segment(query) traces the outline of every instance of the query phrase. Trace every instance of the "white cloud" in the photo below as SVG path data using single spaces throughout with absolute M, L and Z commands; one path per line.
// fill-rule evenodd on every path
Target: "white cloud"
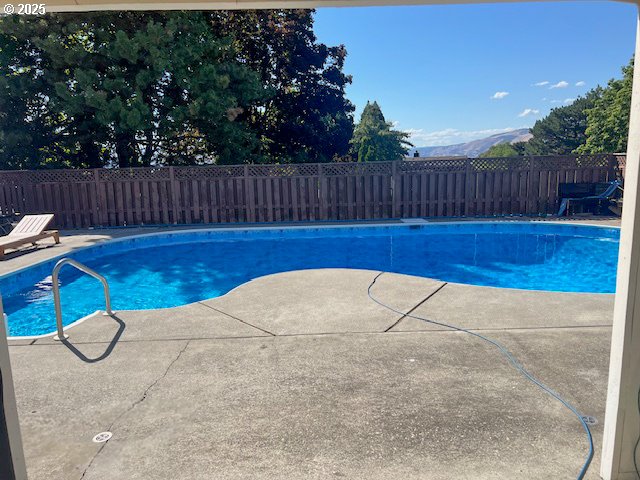
M 519 114 L 518 113 L 518 117 L 525 117 L 531 115 L 537 115 L 539 112 L 540 111 L 536 109 L 526 108 Z
M 587 85 L 585 81 L 578 81 L 575 85 L 575 86 L 580 87 Z
M 535 83 L 532 85 L 535 86 L 539 87 L 548 85 L 551 82 L 547 81 L 543 81 Z
M 565 88 L 569 86 L 569 83 L 564 80 L 550 86 L 549 88 L 552 89 L 561 88 Z
M 409 141 L 417 146 L 442 146 L 462 143 L 483 138 L 492 135 L 516 130 L 518 128 L 512 127 L 507 128 L 466 131 L 450 128 L 437 131 L 426 131 L 423 129 L 406 129 L 402 130 L 410 135 Z
M 567 98 L 563 100 L 551 100 L 551 102 L 549 103 L 556 104 L 568 104 L 572 103 L 577 99 L 573 98 Z
M 509 95 L 509 92 L 503 91 L 499 91 L 489 98 L 494 99 L 502 99 Z

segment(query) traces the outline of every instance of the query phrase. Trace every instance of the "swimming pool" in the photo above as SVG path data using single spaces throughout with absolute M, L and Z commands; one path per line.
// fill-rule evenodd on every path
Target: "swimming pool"
M 145 309 L 172 307 L 222 295 L 250 279 L 277 272 L 315 268 L 355 268 L 387 271 L 429 277 L 451 282 L 510 288 L 575 292 L 614 293 L 620 229 L 547 223 L 495 222 L 404 225 L 222 229 L 179 231 L 125 238 L 78 250 L 68 255 L 98 271 L 109 280 L 114 310 Z M 0 278 L 5 310 L 9 317 L 10 336 L 39 335 L 55 331 L 55 324 L 50 275 L 57 258 Z M 98 281 L 66 266 L 60 273 L 62 307 L 65 326 L 105 306 Z

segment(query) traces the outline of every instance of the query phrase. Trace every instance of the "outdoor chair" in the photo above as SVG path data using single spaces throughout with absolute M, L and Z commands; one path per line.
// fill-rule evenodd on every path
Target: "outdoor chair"
M 586 208 L 590 208 L 593 213 L 601 214 L 610 210 L 610 207 L 621 194 L 623 191 L 622 186 L 622 182 L 617 180 L 607 183 L 561 183 L 559 186 L 559 196 L 561 200 L 557 216 L 559 217 L 569 213 L 571 207 L 579 204 Z
M 37 241 L 45 238 L 52 237 L 57 245 L 60 243 L 59 232 L 56 230 L 45 231 L 46 226 L 51 222 L 54 216 L 53 214 L 46 214 L 42 215 L 25 215 L 10 233 L 7 235 L 0 237 L 0 259 L 4 258 L 5 249 L 14 248 L 30 243 L 35 246 Z

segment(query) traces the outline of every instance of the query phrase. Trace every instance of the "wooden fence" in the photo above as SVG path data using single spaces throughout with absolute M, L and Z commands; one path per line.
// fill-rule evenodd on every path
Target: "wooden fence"
M 620 174 L 624 165 L 624 157 L 615 154 L 577 157 L 534 157 L 357 163 L 178 167 L 115 169 L 15 171 L 0 171 L 0 214 L 54 212 L 57 228 L 136 225 L 374 219 L 447 216 L 480 216 L 553 213 L 557 208 L 558 183 L 563 182 L 605 182 Z

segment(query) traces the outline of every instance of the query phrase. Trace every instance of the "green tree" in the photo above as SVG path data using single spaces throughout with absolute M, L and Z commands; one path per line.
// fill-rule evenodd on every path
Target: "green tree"
M 599 87 L 587 93 L 584 97 L 580 97 L 568 105 L 552 109 L 546 117 L 536 122 L 531 130 L 532 138 L 526 143 L 525 152 L 532 155 L 568 155 L 574 152 L 587 141 L 587 110 L 593 106 L 603 92 Z
M 518 156 L 523 155 L 526 147 L 526 143 L 524 142 L 511 143 L 507 142 L 503 142 L 492 146 L 485 152 L 479 155 L 480 158 L 514 157 Z
M 367 102 L 362 114 L 359 124 L 355 128 L 351 142 L 353 155 L 356 156 L 359 162 L 382 161 L 386 161 L 399 160 L 409 152 L 407 147 L 414 146 L 406 140 L 409 136 L 407 133 L 391 129 L 391 123 L 387 122 L 378 104 L 375 101 L 372 103 Z
M 233 37 L 240 60 L 259 74 L 265 86 L 272 94 L 266 102 L 253 105 L 242 117 L 262 141 L 262 150 L 268 161 L 285 162 L 326 162 L 348 153 L 350 140 L 353 132 L 353 116 L 354 106 L 345 98 L 345 88 L 351 81 L 351 77 L 342 73 L 347 51 L 343 45 L 330 47 L 318 42 L 313 32 L 313 10 L 258 10 L 254 11 L 224 11 L 211 13 L 211 24 L 215 31 Z
M 626 152 L 629 123 L 629 116 L 631 105 L 631 96 L 633 76 L 633 58 L 628 65 L 622 68 L 623 78 L 610 80 L 607 86 L 602 92 L 602 94 L 586 112 L 588 123 L 586 131 L 586 141 L 577 151 L 584 154 Z
M 2 33 L 4 24 L 19 21 L 20 16 L 0 18 L 0 169 L 36 168 L 49 162 L 60 154 L 55 143 L 56 136 L 54 126 L 58 120 L 44 105 L 43 99 L 52 94 L 52 90 L 38 73 L 38 69 L 48 68 L 42 60 L 36 61 L 33 54 L 33 44 L 18 37 Z
M 70 14 L 55 14 L 42 17 L 11 16 L 0 18 L 0 168 L 87 167 L 114 165 L 123 167 L 162 164 L 329 161 L 347 153 L 353 130 L 353 106 L 345 97 L 345 87 L 352 80 L 342 72 L 346 52 L 343 47 L 329 47 L 315 41 L 312 12 L 298 9 L 248 12 L 133 12 Z
M 165 13 L 119 12 L 115 13 L 63 14 L 34 17 L 11 16 L 0 19 L 0 51 L 12 52 L 2 58 L 0 105 L 17 105 L 21 132 L 32 132 L 42 156 L 54 156 L 54 166 L 89 167 L 113 164 L 123 167 L 149 165 L 153 163 L 194 163 L 212 159 L 220 163 L 231 163 L 256 147 L 257 139 L 244 123 L 235 121 L 239 113 L 264 95 L 258 76 L 238 60 L 230 39 L 214 35 L 204 13 Z M 8 167 L 29 165 L 28 157 L 21 162 L 15 160 L 15 152 L 1 151 L 0 161 Z M 37 126 L 27 110 L 37 111 L 41 120 Z

